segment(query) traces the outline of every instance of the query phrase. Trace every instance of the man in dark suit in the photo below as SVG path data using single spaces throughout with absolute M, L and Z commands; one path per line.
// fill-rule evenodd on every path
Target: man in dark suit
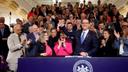
M 73 33 L 68 32 L 64 27 L 60 27 L 60 29 L 64 31 L 66 34 L 66 35 L 70 36 L 72 34 L 74 37 L 75 35 L 76 43 L 76 44 L 74 52 L 75 55 L 88 56 L 95 56 L 96 55 L 96 51 L 98 47 L 98 40 L 95 33 L 89 30 L 90 25 L 89 20 L 85 19 L 82 21 L 82 30 L 73 32 Z
M 26 56 L 36 56 L 38 47 L 38 43 L 37 42 L 39 38 L 38 27 L 37 25 L 36 25 L 29 26 L 32 28 L 32 32 L 28 34 L 27 35 L 27 39 L 31 41 L 30 44 L 30 49 L 29 47 L 26 51 Z
M 4 17 L 0 17 L 0 55 L 4 56 L 5 60 L 6 59 L 8 52 L 7 39 L 11 32 L 10 33 L 9 25 L 8 27 L 5 23 L 4 25 L 5 19 Z
M 85 19 L 82 21 L 82 30 L 81 31 L 77 31 L 76 36 L 76 47 L 75 54 L 83 56 L 95 56 L 97 48 L 98 48 L 98 40 L 95 33 L 89 30 L 90 25 L 89 20 Z

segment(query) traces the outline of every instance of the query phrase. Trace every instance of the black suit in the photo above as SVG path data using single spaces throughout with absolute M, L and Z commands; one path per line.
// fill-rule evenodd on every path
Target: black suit
M 88 56 L 95 56 L 96 55 L 96 51 L 98 48 L 98 40 L 95 33 L 89 30 L 89 32 L 88 32 L 86 37 L 85 38 L 82 44 L 81 43 L 81 35 L 82 31 L 78 31 L 76 34 L 76 47 L 75 54 L 79 55 L 81 51 L 82 52 L 86 52 L 90 55 Z
M 5 27 L 3 30 L 3 36 L 0 28 L 0 55 L 3 55 L 6 59 L 8 52 L 7 40 L 6 40 L 10 34 L 11 33 L 9 28 L 6 24 Z M 5 40 L 5 38 L 6 38 L 6 39 Z
M 26 56 L 31 57 L 37 56 L 38 52 L 38 51 L 40 44 L 39 45 L 37 41 L 36 43 L 36 38 L 34 34 L 35 33 L 31 33 L 27 34 L 27 39 L 32 41 L 31 42 L 29 45 L 29 47 L 30 48 L 26 49 Z

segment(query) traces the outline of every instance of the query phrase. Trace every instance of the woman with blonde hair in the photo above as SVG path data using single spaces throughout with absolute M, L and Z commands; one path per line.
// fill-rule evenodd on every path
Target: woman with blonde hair
M 42 47 L 40 48 L 43 48 L 39 50 L 40 56 L 52 56 L 52 50 L 48 44 L 47 41 L 48 43 L 49 37 L 48 33 L 49 32 L 45 31 L 40 35 L 39 40 L 39 41 Z

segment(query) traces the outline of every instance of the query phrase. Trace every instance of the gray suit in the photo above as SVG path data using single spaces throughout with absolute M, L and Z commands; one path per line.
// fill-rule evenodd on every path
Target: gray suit
M 17 69 L 18 58 L 20 58 L 23 54 L 25 52 L 25 48 L 29 47 L 26 45 L 24 45 L 24 46 L 20 44 L 20 40 L 21 39 L 22 40 L 26 39 L 26 35 L 24 34 L 23 33 L 20 37 L 20 39 L 19 38 L 17 34 L 16 33 L 12 33 L 8 38 L 7 42 L 9 49 L 9 50 L 7 58 L 8 65 L 10 69 L 11 70 L 12 70 L 16 71 Z

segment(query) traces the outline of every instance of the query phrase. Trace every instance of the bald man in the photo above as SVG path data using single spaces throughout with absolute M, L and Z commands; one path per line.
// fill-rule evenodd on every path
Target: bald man
M 28 47 L 27 43 L 30 43 L 28 42 L 27 41 L 26 35 L 21 33 L 23 32 L 21 31 L 22 29 L 20 24 L 16 24 L 15 26 L 14 24 L 14 33 L 13 33 L 8 37 L 7 44 L 9 48 L 9 50 L 7 58 L 8 65 L 10 70 L 16 72 L 17 71 L 17 67 L 18 59 L 19 58 L 25 54 L 25 53 L 24 49 L 27 48 L 28 48 Z

